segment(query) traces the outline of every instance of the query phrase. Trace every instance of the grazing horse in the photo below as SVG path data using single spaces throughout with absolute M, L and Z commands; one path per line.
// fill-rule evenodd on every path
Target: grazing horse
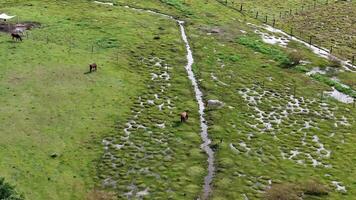
M 181 119 L 181 123 L 186 122 L 188 119 L 188 115 L 187 110 L 186 112 L 182 112 L 180 115 Z
M 11 33 L 11 35 L 12 39 L 18 41 L 22 41 L 22 37 L 17 33 Z
M 89 65 L 90 71 L 89 69 L 90 73 L 97 70 L 97 64 L 95 63 Z

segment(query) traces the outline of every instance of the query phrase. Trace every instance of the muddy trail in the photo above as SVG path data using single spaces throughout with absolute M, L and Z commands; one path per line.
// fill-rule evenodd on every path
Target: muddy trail
M 40 23 L 36 22 L 24 22 L 18 23 L 4 22 L 0 22 L 0 32 L 9 33 L 21 33 L 34 28 L 38 28 L 42 25 Z
M 139 12 L 144 12 L 149 13 L 175 21 L 179 27 L 181 38 L 185 45 L 187 63 L 185 67 L 188 77 L 194 89 L 195 97 L 199 107 L 200 126 L 201 130 L 200 134 L 203 142 L 200 147 L 204 150 L 208 157 L 207 162 L 208 160 L 207 174 L 204 180 L 203 191 L 199 198 L 203 200 L 208 199 L 211 192 L 211 185 L 215 170 L 214 161 L 214 153 L 210 147 L 211 140 L 209 139 L 208 128 L 204 115 L 205 109 L 205 105 L 203 101 L 203 94 L 199 87 L 198 82 L 192 69 L 194 62 L 193 54 L 185 28 L 185 22 L 177 19 L 172 16 L 161 13 L 151 10 L 131 7 L 123 5 L 120 6 Z M 152 99 L 147 99 L 147 97 L 139 97 L 137 103 L 142 107 L 134 112 L 134 119 L 128 121 L 124 130 L 127 138 L 120 138 L 120 143 L 117 139 L 111 138 L 106 138 L 103 142 L 105 146 L 106 153 L 104 155 L 112 160 L 116 160 L 110 152 L 110 146 L 115 146 L 116 149 L 121 149 L 128 144 L 132 146 L 133 142 L 128 142 L 132 131 L 135 131 L 139 129 L 146 129 L 145 125 L 139 124 L 137 123 L 137 119 L 144 115 L 148 104 L 155 105 L 155 99 L 163 97 L 168 105 L 168 109 L 172 109 L 174 104 L 174 99 L 167 99 L 166 97 L 165 90 L 170 87 L 169 80 L 169 68 L 163 59 L 155 57 L 157 58 L 145 58 L 143 61 L 146 65 L 151 66 L 151 69 L 158 69 L 163 67 L 166 70 L 152 71 L 151 73 L 152 77 L 151 81 L 158 79 L 165 84 L 161 86 L 160 92 L 154 95 Z M 140 198 L 149 194 L 149 187 L 139 189 L 137 185 L 131 184 L 129 187 L 129 192 L 123 196 L 129 199 L 136 197 Z M 111 176 L 106 176 L 103 182 L 104 186 L 118 187 L 117 183 Z M 164 121 L 159 121 L 155 126 L 164 130 L 166 126 Z M 160 141 L 169 140 L 169 135 L 162 138 L 157 136 L 156 140 Z M 115 6 L 111 3 L 107 3 L 96 1 L 94 3 L 111 6 Z M 159 175 L 148 171 L 144 171 L 151 176 L 159 178 Z M 132 147 L 143 150 L 141 144 L 134 144 Z M 167 156 L 167 149 L 163 149 L 163 156 Z M 161 110 L 163 104 L 157 106 Z M 143 159 L 148 158 L 147 152 Z M 146 168 L 141 168 L 140 171 L 144 170 Z

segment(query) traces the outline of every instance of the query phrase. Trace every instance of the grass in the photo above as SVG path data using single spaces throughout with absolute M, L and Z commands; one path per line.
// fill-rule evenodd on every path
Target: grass
M 178 10 L 186 14 L 190 15 L 193 14 L 189 11 L 189 7 L 185 5 L 184 4 L 182 0 L 161 0 L 161 2 L 168 5 L 173 7 Z
M 84 199 L 97 184 L 101 188 L 101 177 L 104 173 L 100 170 L 101 157 L 103 153 L 102 139 L 111 135 L 123 134 L 121 127 L 131 115 L 135 100 L 147 91 L 144 80 L 150 80 L 149 68 L 142 67 L 139 59 L 154 54 L 164 59 L 174 70 L 171 99 L 182 93 L 187 99 L 174 100 L 177 109 L 167 124 L 168 128 L 175 120 L 175 113 L 182 109 L 184 101 L 189 103 L 194 117 L 195 107 L 188 79 L 180 79 L 185 76 L 184 60 L 176 59 L 178 53 L 184 59 L 184 47 L 179 39 L 179 33 L 174 22 L 148 14 L 143 15 L 123 8 L 112 8 L 81 1 L 69 4 L 71 9 L 67 9 L 69 2 L 54 2 L 32 1 L 27 3 L 7 4 L 1 9 L 9 13 L 19 14 L 22 20 L 36 21 L 42 23 L 42 28 L 32 30 L 22 44 L 11 42 L 7 34 L 1 34 L 0 41 L 3 66 L 1 73 L 1 100 L 4 106 L 1 107 L 1 148 L 0 175 L 5 177 L 11 183 L 16 184 L 16 188 L 28 199 Z M 172 146 L 171 160 L 165 165 L 178 164 L 174 172 L 165 167 L 166 178 L 183 177 L 173 188 L 185 185 L 189 197 L 199 195 L 204 171 L 198 170 L 193 174 L 186 169 L 194 168 L 200 162 L 204 163 L 203 156 L 199 151 L 199 134 L 184 134 L 188 127 L 170 131 L 170 138 L 180 135 L 184 138 L 189 137 L 189 143 L 181 139 L 179 148 Z M 90 62 L 97 62 L 99 69 L 97 73 L 86 74 Z M 147 123 L 156 117 L 164 119 L 166 114 L 160 114 L 158 108 L 149 110 L 154 115 L 145 122 Z M 197 132 L 198 123 L 191 119 L 189 130 Z M 187 149 L 194 152 L 195 163 L 190 161 L 190 156 L 186 155 Z M 178 48 L 174 51 L 169 50 L 173 38 Z M 155 193 L 152 187 L 149 192 L 154 196 L 160 196 L 162 192 Z M 158 42 L 153 39 L 158 33 L 162 39 Z M 52 153 L 59 156 L 51 159 Z M 85 12 L 95 9 L 95 13 Z M 172 63 L 179 64 L 178 68 Z M 127 190 L 125 188 L 116 192 Z M 159 30 L 162 25 L 164 30 Z
M 238 43 L 242 45 L 246 46 L 256 51 L 257 52 L 267 55 L 277 61 L 282 65 L 286 65 L 291 62 L 285 52 L 282 51 L 275 47 L 267 45 L 265 43 L 258 39 L 246 37 L 241 37 L 239 38 L 238 39 Z
M 346 87 L 341 84 L 340 83 L 329 78 L 320 74 L 315 74 L 311 75 L 313 78 L 330 86 L 333 87 L 340 92 L 341 92 L 350 96 L 356 98 L 356 93 L 352 88 Z
M 241 5 L 243 5 L 242 13 L 254 18 L 258 19 L 262 22 L 266 22 L 271 25 L 273 24 L 284 31 L 304 40 L 305 41 L 309 42 L 312 36 L 312 44 L 331 50 L 333 54 L 350 61 L 355 54 L 354 47 L 356 42 L 353 36 L 352 20 L 355 19 L 354 10 L 355 6 L 355 2 L 341 1 L 328 1 L 324 0 L 314 1 L 258 1 L 243 1 L 231 0 L 227 1 L 223 0 L 217 0 L 224 5 L 237 11 L 241 11 Z M 273 7 L 269 6 L 273 3 Z
M 144 198 L 153 199 L 197 199 L 201 193 L 203 178 L 206 173 L 206 156 L 200 148 L 199 118 L 192 88 L 184 69 L 186 62 L 184 45 L 175 22 L 149 13 L 141 13 L 120 7 L 101 6 L 85 1 L 71 2 L 52 2 L 34 1 L 16 4 L 8 0 L 2 9 L 11 14 L 21 13 L 23 19 L 41 22 L 43 26 L 30 32 L 29 37 L 22 43 L 12 43 L 6 34 L 0 34 L 0 59 L 5 61 L 0 76 L 0 98 L 3 103 L 0 114 L 0 157 L 1 175 L 28 199 L 83 199 L 95 196 L 124 199 L 132 192 L 133 197 L 148 193 Z M 205 99 L 218 99 L 226 105 L 218 109 L 207 109 L 206 116 L 209 127 L 209 136 L 217 147 L 215 164 L 216 168 L 211 199 L 263 199 L 265 190 L 272 184 L 303 183 L 311 179 L 323 185 L 311 183 L 307 189 L 311 194 L 329 189 L 322 199 L 352 199 L 356 194 L 354 187 L 355 161 L 352 157 L 355 153 L 355 109 L 349 104 L 344 104 L 330 98 L 321 99 L 320 94 L 331 87 L 303 74 L 315 66 L 323 68 L 329 65 L 328 61 L 316 56 L 302 45 L 291 41 L 286 48 L 264 44 L 257 38 L 254 28 L 245 23 L 260 23 L 215 1 L 198 0 L 188 2 L 174 1 L 172 5 L 158 0 L 136 1 L 119 0 L 114 3 L 156 10 L 170 14 L 186 21 L 187 34 L 192 47 L 195 60 L 194 69 Z M 290 51 L 297 51 L 309 63 L 293 69 L 280 68 L 280 63 Z M 355 75 L 341 71 L 335 75 L 344 83 L 352 83 Z M 189 109 L 190 117 L 187 124 L 178 124 L 179 112 Z M 87 70 L 87 64 L 96 61 L 99 65 L 98 73 L 83 75 Z M 337 191 L 331 181 L 338 181 L 347 188 L 347 192 Z M 176 4 L 186 7 L 193 15 L 186 15 Z M 211 33 L 212 28 L 221 29 L 218 33 Z M 59 154 L 58 158 L 50 158 L 53 153 Z M 164 103 L 161 112 L 158 107 Z M 277 1 L 281 5 L 287 1 Z M 165 128 L 160 127 L 164 122 Z
M 43 28 L 31 31 L 28 39 L 21 43 L 12 43 L 7 34 L 1 34 L 1 59 L 4 63 L 1 73 L 1 100 L 4 104 L 1 109 L 1 149 L 0 154 L 2 158 L 0 164 L 2 176 L 6 177 L 9 182 L 14 183 L 27 199 L 79 199 L 84 197 L 94 183 L 93 177 L 95 173 L 95 161 L 101 153 L 101 138 L 110 132 L 115 131 L 115 121 L 125 117 L 129 111 L 128 107 L 118 108 L 118 105 L 127 104 L 130 97 L 135 95 L 142 85 L 136 84 L 140 77 L 128 69 L 127 53 L 120 51 L 118 63 L 112 61 L 113 52 L 102 48 L 91 55 L 89 46 L 94 39 L 107 35 L 97 28 L 105 23 L 109 24 L 114 17 L 109 17 L 106 13 L 107 9 L 99 8 L 96 18 L 100 16 L 102 21 L 94 22 L 95 17 L 83 14 L 82 7 L 93 8 L 94 6 L 79 2 L 72 5 L 72 10 L 65 12 L 61 11 L 67 4 L 32 1 L 32 6 L 27 6 L 29 2 L 3 7 L 8 13 L 20 13 L 23 20 L 39 21 Z M 87 64 L 96 61 L 99 65 L 99 72 L 94 74 L 84 74 L 88 69 Z M 78 22 L 92 24 L 85 29 L 79 29 L 75 27 Z M 74 40 L 75 46 L 69 48 L 68 39 L 71 35 Z M 52 17 L 48 18 L 46 14 L 42 15 L 44 6 Z M 123 43 L 125 36 L 121 33 L 121 45 L 130 45 L 130 43 Z M 49 156 L 55 152 L 60 156 L 54 159 Z M 44 36 L 50 37 L 47 45 Z M 136 27 L 123 26 L 128 30 Z M 134 83 L 137 88 L 131 88 Z M 126 38 L 132 37 L 126 34 Z
M 243 1 L 241 0 L 216 0 L 216 1 L 237 11 L 241 12 L 241 5 L 242 7 L 242 13 L 246 14 L 252 17 L 256 17 L 264 22 L 267 15 L 267 20 L 271 21 L 274 19 L 278 20 L 296 14 L 296 13 L 308 10 L 314 10 L 314 3 L 316 8 L 325 6 L 327 2 L 331 4 L 335 1 L 319 0 L 314 1 L 312 0 L 306 0 L 298 1 L 300 0 L 279 1 L 265 0 L 267 1 L 261 0 L 254 1 L 252 0 Z M 271 5 L 275 5 L 272 8 Z
M 309 41 L 309 36 L 313 36 L 313 43 L 331 50 L 333 46 L 333 54 L 351 61 L 353 56 L 355 56 L 356 52 L 354 48 L 356 43 L 355 37 L 353 37 L 354 33 L 352 22 L 356 17 L 355 10 L 356 5 L 355 2 L 341 1 L 336 2 L 316 9 L 305 12 L 290 18 L 285 19 L 284 23 L 286 30 L 290 30 L 290 26 L 297 30 L 302 31 L 302 36 L 305 40 Z
M 18 194 L 18 193 L 13 186 L 7 183 L 6 183 L 4 178 L 0 178 L 0 198 L 2 199 L 17 200 L 21 200 L 23 199 L 22 195 Z

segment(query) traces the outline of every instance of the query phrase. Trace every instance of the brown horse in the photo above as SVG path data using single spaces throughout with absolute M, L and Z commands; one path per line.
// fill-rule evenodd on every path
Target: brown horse
M 186 122 L 188 119 L 188 112 L 186 111 L 187 112 L 182 112 L 180 115 L 181 119 L 181 123 Z
M 22 37 L 17 33 L 11 33 L 12 40 L 21 41 L 22 41 Z
M 89 65 L 90 71 L 89 69 L 90 73 L 97 70 L 97 64 L 95 63 Z

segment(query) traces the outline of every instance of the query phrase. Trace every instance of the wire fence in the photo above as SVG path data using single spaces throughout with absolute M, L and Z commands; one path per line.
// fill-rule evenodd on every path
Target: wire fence
M 286 19 L 289 19 L 295 16 L 303 14 L 308 11 L 332 4 L 338 2 L 334 0 L 314 0 L 298 4 L 299 5 L 294 5 L 289 8 L 279 9 L 281 8 L 270 9 L 267 12 L 266 9 L 260 9 L 255 7 L 251 4 L 246 3 L 246 1 L 232 0 L 215 0 L 225 6 L 230 8 L 243 14 L 256 19 L 263 23 L 282 30 L 288 34 L 305 42 L 309 44 L 325 50 L 329 52 L 330 54 L 338 56 L 351 61 L 349 62 L 355 66 L 355 56 L 353 52 L 350 53 L 349 51 L 345 50 L 345 46 L 341 46 L 337 45 L 334 41 L 327 41 L 318 37 L 318 36 L 299 29 L 294 27 L 286 22 Z
M 62 35 L 48 33 L 27 31 L 24 32 L 22 37 L 27 40 L 31 40 L 39 44 L 48 45 L 46 46 L 54 45 L 58 46 L 58 49 L 62 49 L 63 53 L 84 55 L 90 57 L 93 61 L 102 57 L 108 58 L 114 63 L 119 63 L 119 58 L 122 52 L 122 48 L 119 48 L 118 44 L 114 44 L 110 41 L 106 42 L 96 40 L 90 41 L 81 41 L 80 38 L 74 36 L 69 34 L 60 34 Z

